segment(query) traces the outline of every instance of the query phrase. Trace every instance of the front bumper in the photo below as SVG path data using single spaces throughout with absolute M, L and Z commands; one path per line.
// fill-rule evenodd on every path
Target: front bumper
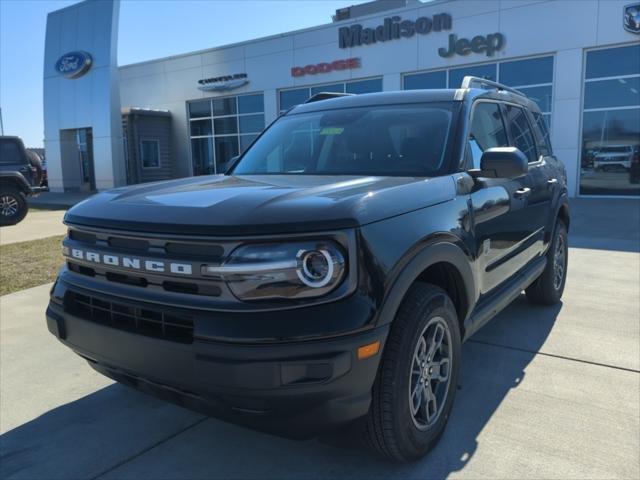
M 273 343 L 231 343 L 194 337 L 192 343 L 182 343 L 147 336 L 90 321 L 66 310 L 64 305 L 53 299 L 46 312 L 48 329 L 63 343 L 90 362 L 92 367 L 111 378 L 180 405 L 232 422 L 290 437 L 306 437 L 362 417 L 368 411 L 371 390 L 388 330 L 387 326 L 355 334 L 331 338 Z M 362 360 L 357 359 L 357 348 L 374 342 L 381 341 L 380 353 Z

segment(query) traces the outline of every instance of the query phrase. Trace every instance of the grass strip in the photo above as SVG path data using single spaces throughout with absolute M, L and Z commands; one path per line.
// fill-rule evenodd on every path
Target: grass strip
M 61 251 L 61 244 L 64 234 L 41 239 L 4 245 L 0 245 L 0 295 L 3 295 L 54 281 L 60 267 L 65 263 Z

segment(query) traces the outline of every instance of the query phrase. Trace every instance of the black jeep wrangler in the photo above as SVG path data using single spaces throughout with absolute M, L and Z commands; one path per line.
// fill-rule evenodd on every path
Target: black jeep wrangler
M 24 219 L 28 212 L 27 197 L 49 190 L 47 187 L 41 186 L 43 173 L 42 165 L 38 156 L 26 150 L 21 139 L 14 136 L 0 136 L 0 226 L 17 224 Z
M 536 104 L 514 89 L 468 76 L 460 89 L 390 92 L 326 99 L 333 94 L 321 94 L 281 115 L 230 167 L 225 175 L 193 178 L 112 190 L 70 209 L 64 219 L 70 230 L 62 248 L 67 261 L 53 288 L 46 316 L 49 330 L 99 372 L 138 389 L 230 421 L 288 436 L 306 436 L 350 423 L 361 428 L 373 448 L 390 459 L 409 461 L 421 457 L 438 441 L 451 411 L 460 367 L 461 343 L 524 291 L 532 303 L 549 305 L 559 301 L 565 285 L 569 220 L 565 168 L 553 155 L 545 122 Z

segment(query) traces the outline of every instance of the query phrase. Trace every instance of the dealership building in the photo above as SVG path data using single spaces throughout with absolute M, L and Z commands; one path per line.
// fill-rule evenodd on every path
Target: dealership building
M 88 0 L 48 14 L 44 74 L 45 145 L 51 191 L 94 191 L 135 183 L 222 172 L 224 163 L 244 150 L 277 116 L 319 92 L 363 93 L 409 89 L 459 87 L 465 75 L 484 77 L 517 88 L 537 102 L 549 124 L 555 153 L 567 167 L 570 196 L 640 196 L 637 178 L 640 158 L 640 0 L 436 0 L 424 3 L 417 0 L 381 0 L 337 10 L 330 24 L 125 66 L 117 66 L 118 1 Z

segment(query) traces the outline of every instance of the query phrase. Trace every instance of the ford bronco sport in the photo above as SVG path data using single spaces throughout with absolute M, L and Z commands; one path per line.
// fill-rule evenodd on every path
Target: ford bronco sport
M 226 174 L 121 188 L 101 193 L 69 210 L 64 220 L 70 229 L 62 247 L 67 260 L 53 288 L 46 316 L 49 330 L 98 371 L 125 384 L 223 419 L 288 436 L 306 436 L 346 424 L 361 427 L 372 448 L 388 458 L 407 462 L 423 456 L 440 438 L 451 411 L 460 368 L 461 344 L 524 291 L 531 303 L 549 305 L 558 302 L 565 286 L 569 219 L 565 169 L 553 154 L 545 122 L 536 104 L 514 89 L 468 76 L 460 89 L 389 92 L 353 96 L 321 94 L 281 115 L 229 168 Z

